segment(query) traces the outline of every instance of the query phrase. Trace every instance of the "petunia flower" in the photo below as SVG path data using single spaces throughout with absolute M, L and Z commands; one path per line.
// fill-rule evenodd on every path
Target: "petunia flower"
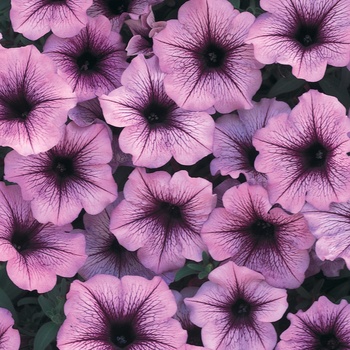
M 200 236 L 200 231 L 209 214 L 215 205 L 216 199 L 212 192 L 212 184 L 203 178 L 191 178 L 186 171 L 180 171 L 171 176 L 163 170 L 147 174 L 143 168 L 136 168 L 130 175 L 124 187 L 124 194 L 125 198 L 112 213 L 111 222 L 111 231 L 117 238 L 120 244 L 130 251 L 138 250 L 138 257 L 142 264 L 156 273 L 160 273 L 177 269 L 183 266 L 187 258 L 196 261 L 202 261 L 202 251 L 207 249 Z
M 113 91 L 107 96 L 103 95 L 99 99 L 107 123 L 119 127 L 124 127 L 119 138 L 120 147 L 123 152 L 132 154 L 134 165 L 154 168 L 162 166 L 174 157 L 177 162 L 186 165 L 191 165 L 211 153 L 214 129 L 214 122 L 211 116 L 205 112 L 192 112 L 181 109 L 166 94 L 163 83 L 164 75 L 159 69 L 157 57 L 152 57 L 146 60 L 143 55 L 138 55 L 122 75 L 122 87 Z
M 63 1 L 51 0 L 11 0 L 11 4 L 10 17 L 12 25 L 14 31 L 21 33 L 27 38 L 34 41 L 38 39 L 51 30 L 54 34 L 62 38 L 71 37 L 77 34 L 80 30 L 84 28 L 87 22 L 88 18 L 86 11 L 92 4 L 92 0 L 67 0 Z
M 343 349 L 345 350 L 350 348 L 350 307 L 347 301 L 343 300 L 338 304 L 334 304 L 323 295 L 306 311 L 299 310 L 296 314 L 289 313 L 287 316 L 291 323 L 288 329 L 281 334 L 281 340 L 277 345 L 276 350 L 302 350 Z
M 192 322 L 202 328 L 202 338 L 204 346 L 217 350 L 241 350 L 245 349 L 264 350 L 273 350 L 277 341 L 276 331 L 271 323 L 280 319 L 288 307 L 286 290 L 275 288 L 266 283 L 262 275 L 245 267 L 239 267 L 231 261 L 213 270 L 209 275 L 209 282 L 204 283 L 193 298 L 186 298 L 184 302 L 190 310 L 190 318 Z
M 316 209 L 310 205 L 306 205 L 303 209 L 303 213 L 309 225 L 311 232 L 317 239 L 315 250 L 318 257 L 322 260 L 329 260 L 333 261 L 339 258 L 344 259 L 349 269 L 350 267 L 350 202 L 345 203 L 331 203 L 329 210 L 321 211 Z
M 0 308 L 0 349 L 5 350 L 18 350 L 20 347 L 20 335 L 18 329 L 13 329 L 14 321 L 10 311 L 4 308 Z
M 87 26 L 83 29 L 74 37 L 67 39 L 63 39 L 53 35 L 48 38 L 44 46 L 44 54 L 47 54 L 54 62 L 58 68 L 58 72 L 68 83 L 77 95 L 79 102 L 91 99 L 104 93 L 106 93 L 120 86 L 120 76 L 127 66 L 126 58 L 125 47 L 119 34 L 111 31 L 111 25 L 107 18 L 103 16 L 89 19 Z
M 94 124 L 84 128 L 79 127 L 72 121 L 66 126 L 64 134 L 60 142 L 47 152 L 24 157 L 13 151 L 7 154 L 5 158 L 5 178 L 9 181 L 19 183 L 25 201 L 30 199 L 34 217 L 41 223 L 51 222 L 57 225 L 63 225 L 69 223 L 75 219 L 83 207 L 90 214 L 96 215 L 117 198 L 117 186 L 112 176 L 110 167 L 107 163 L 112 159 L 111 140 L 106 126 L 102 124 Z
M 245 266 L 263 274 L 269 284 L 275 287 L 286 288 L 298 288 L 302 283 L 310 261 L 308 250 L 315 241 L 309 230 L 306 221 L 301 214 L 289 215 L 280 208 L 273 208 L 268 199 L 267 191 L 260 186 L 244 183 L 237 187 L 233 187 L 224 193 L 223 200 L 224 208 L 217 208 L 211 213 L 207 222 L 203 225 L 202 234 L 203 239 L 207 245 L 210 254 L 215 260 L 222 261 L 226 259 L 232 259 L 236 264 Z
M 65 277 L 73 277 L 82 266 L 86 260 L 85 249 L 85 240 L 83 234 L 74 232 L 70 224 L 58 227 L 50 223 L 46 224 L 42 224 L 35 220 L 30 209 L 30 203 L 22 199 L 20 188 L 16 185 L 6 186 L 0 181 L 0 261 L 7 261 L 6 267 L 8 275 L 12 282 L 22 289 L 27 290 L 36 290 L 40 293 L 48 292 L 56 285 L 56 274 Z
M 248 182 L 264 185 L 266 182 L 266 175 L 262 174 L 255 170 L 254 165 L 255 159 L 258 153 L 252 143 L 252 139 L 255 132 L 265 126 L 270 118 L 281 113 L 289 113 L 290 109 L 286 103 L 278 101 L 274 99 L 262 99 L 259 103 L 253 102 L 253 109 L 249 110 L 239 110 L 238 114 L 225 115 L 216 120 L 216 128 L 214 133 L 213 152 L 214 158 L 210 165 L 212 174 L 216 174 L 219 172 L 223 175 L 229 175 L 234 178 L 238 178 L 241 172 L 244 174 Z
M 63 126 L 67 119 L 67 112 L 76 105 L 76 98 L 71 89 L 57 74 L 55 66 L 49 58 L 39 52 L 33 45 L 24 47 L 0 50 L 0 135 L 0 146 L 10 146 L 22 155 L 34 154 L 46 151 L 56 145 L 60 140 Z
M 262 80 L 259 69 L 263 66 L 254 59 L 253 46 L 245 43 L 245 39 L 255 18 L 251 13 L 246 12 L 240 13 L 226 0 L 190 0 L 180 7 L 178 14 L 178 20 L 169 20 L 165 28 L 154 37 L 154 53 L 159 57 L 161 70 L 167 74 L 164 83 L 167 94 L 182 108 L 195 111 L 206 110 L 213 107 L 220 113 L 229 113 L 236 109 L 252 109 L 251 99 L 260 86 Z
M 334 97 L 325 95 L 315 90 L 311 90 L 301 96 L 299 104 L 293 109 L 290 115 L 282 114 L 270 119 L 266 127 L 257 131 L 254 136 L 253 144 L 259 153 L 255 161 L 255 167 L 257 171 L 267 174 L 268 180 L 268 190 L 271 204 L 279 203 L 285 210 L 295 213 L 300 211 L 306 201 L 320 210 L 328 210 L 330 202 L 344 202 L 350 199 L 350 158 L 347 154 L 350 150 L 350 140 L 347 134 L 350 132 L 350 121 L 346 114 L 344 106 Z
M 57 336 L 57 345 L 60 350 L 94 350 L 99 349 L 110 350 L 114 349 L 143 350 L 175 350 L 185 343 L 187 334 L 181 327 L 179 322 L 171 318 L 176 313 L 176 305 L 174 297 L 165 282 L 159 277 L 155 277 L 150 281 L 138 276 L 125 276 L 120 279 L 109 275 L 96 275 L 84 283 L 77 280 L 72 283 L 64 309 L 67 317 L 60 329 Z
M 246 42 L 254 44 L 254 52 L 256 59 L 265 64 L 278 63 L 292 66 L 292 73 L 298 78 L 313 82 L 321 80 L 325 73 L 327 64 L 339 67 L 346 66 L 350 60 L 350 23 L 349 19 L 350 13 L 350 4 L 348 0 L 331 0 L 327 1 L 301 0 L 260 0 L 260 6 L 267 12 L 258 17 L 251 28 Z
M 130 17 L 133 19 L 137 19 L 141 15 L 147 11 L 150 5 L 154 5 L 161 2 L 163 0 L 93 0 L 93 5 L 89 8 L 87 12 L 89 16 L 95 17 L 99 15 L 103 15 L 107 17 L 111 22 L 113 31 L 119 32 L 125 20 Z
M 79 270 L 79 274 L 86 280 L 97 274 L 109 274 L 120 278 L 126 275 L 138 275 L 149 279 L 153 277 L 154 273 L 147 269 L 142 265 L 137 257 L 136 252 L 130 252 L 121 245 L 113 234 L 109 230 L 111 212 L 116 207 L 117 203 L 115 202 L 108 206 L 100 213 L 96 215 L 84 214 L 84 223 L 85 231 L 83 231 L 86 239 L 86 252 L 88 257 L 83 267 Z
M 73 121 L 79 126 L 84 127 L 92 124 L 98 120 L 104 120 L 103 112 L 102 111 L 98 98 L 93 99 L 84 101 L 79 103 L 72 109 L 68 113 L 68 117 Z

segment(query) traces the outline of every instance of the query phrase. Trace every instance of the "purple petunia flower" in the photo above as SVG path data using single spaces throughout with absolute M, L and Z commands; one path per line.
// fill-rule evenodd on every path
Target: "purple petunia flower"
M 316 209 L 309 205 L 306 205 L 303 209 L 303 213 L 309 225 L 311 231 L 317 239 L 315 250 L 317 255 L 322 261 L 327 259 L 333 261 L 339 258 L 343 258 L 345 261 L 349 269 L 350 267 L 350 202 L 345 203 L 332 203 L 328 211 L 321 211 Z
M 111 140 L 106 126 L 102 124 L 95 124 L 82 129 L 72 122 L 67 125 L 62 139 L 55 147 L 44 153 L 24 157 L 13 151 L 7 154 L 5 158 L 5 178 L 9 181 L 16 182 L 20 185 L 24 200 L 31 200 L 31 207 L 35 218 L 40 222 L 44 223 L 51 222 L 57 225 L 63 225 L 69 223 L 75 219 L 83 207 L 90 214 L 97 214 L 117 198 L 117 186 L 112 176 L 111 169 L 108 163 L 112 157 Z
M 86 280 L 97 274 L 109 274 L 120 278 L 126 275 L 138 275 L 149 279 L 154 277 L 154 273 L 144 267 L 139 261 L 136 252 L 130 252 L 122 246 L 119 243 L 115 236 L 109 230 L 111 212 L 115 208 L 116 203 L 110 205 L 100 213 L 96 215 L 84 214 L 84 225 L 85 229 L 84 233 L 86 240 L 86 252 L 88 257 L 83 267 L 79 270 L 79 274 Z
M 301 214 L 289 215 L 279 208 L 272 208 L 266 191 L 262 186 L 243 184 L 227 191 L 223 197 L 224 208 L 215 208 L 202 228 L 202 236 L 208 247 L 210 255 L 216 260 L 220 261 L 230 258 L 237 264 L 246 266 L 263 274 L 269 284 L 276 287 L 291 288 L 298 288 L 302 283 L 310 261 L 308 250 L 314 242 L 314 238 L 308 230 L 307 223 Z
M 281 334 L 281 340 L 277 345 L 276 350 L 320 350 L 325 349 L 329 350 L 336 349 L 343 350 L 350 349 L 350 307 L 347 301 L 343 300 L 337 305 L 328 300 L 325 296 L 321 296 L 318 301 L 314 302 L 312 306 L 305 312 L 299 310 L 295 315 L 290 313 L 287 317 L 291 322 L 289 328 Z
M 271 323 L 280 319 L 288 307 L 286 290 L 275 288 L 266 283 L 262 275 L 245 267 L 240 267 L 229 261 L 224 265 L 217 268 L 209 274 L 209 282 L 204 283 L 194 297 L 185 299 L 185 303 L 190 310 L 191 321 L 202 328 L 202 335 L 203 345 L 211 349 L 222 350 L 250 349 L 259 350 L 271 350 L 275 347 L 277 339 L 276 331 Z
M 0 350 L 18 350 L 20 347 L 20 335 L 18 329 L 13 329 L 14 321 L 12 317 L 11 312 L 4 308 L 0 308 Z
M 196 111 L 209 109 L 214 106 L 219 113 L 228 113 L 236 109 L 248 109 L 252 107 L 251 99 L 260 86 L 262 80 L 259 69 L 263 66 L 255 60 L 252 45 L 248 45 L 244 42 L 249 29 L 255 18 L 252 14 L 247 12 L 241 13 L 233 8 L 227 0 L 190 0 L 181 7 L 178 14 L 178 20 L 171 20 L 167 22 L 166 28 L 154 37 L 154 53 L 159 57 L 161 70 L 168 74 L 164 81 L 166 93 L 182 108 Z
M 180 171 L 171 176 L 163 171 L 147 174 L 143 168 L 136 168 L 130 175 L 124 189 L 125 198 L 112 213 L 111 224 L 111 231 L 117 238 L 121 245 L 131 251 L 138 250 L 138 257 L 144 266 L 157 273 L 174 270 L 183 266 L 186 258 L 197 261 L 202 261 L 202 252 L 206 248 L 200 236 L 200 231 L 209 214 L 215 205 L 216 198 L 212 193 L 212 186 L 210 182 L 201 178 L 191 178 L 186 171 Z
M 24 156 L 46 151 L 57 144 L 61 138 L 62 128 L 67 119 L 67 111 L 76 105 L 76 98 L 69 87 L 56 73 L 56 68 L 50 59 L 38 51 L 33 45 L 23 47 L 0 50 L 0 58 L 1 62 L 0 71 L 0 145 L 11 147 Z
M 15 32 L 21 33 L 27 38 L 34 41 L 50 31 L 51 30 L 56 35 L 63 38 L 75 36 L 86 25 L 88 18 L 86 11 L 92 4 L 92 0 L 67 0 L 63 1 L 51 0 L 11 0 L 11 6 L 10 15 L 12 26 Z
M 266 175 L 262 174 L 255 170 L 254 165 L 255 159 L 258 153 L 252 143 L 252 139 L 255 132 L 265 126 L 270 118 L 281 113 L 289 113 L 290 109 L 286 103 L 274 100 L 262 99 L 259 103 L 253 102 L 253 109 L 249 110 L 239 110 L 238 115 L 234 114 L 222 116 L 216 122 L 216 128 L 214 133 L 213 152 L 215 158 L 211 163 L 211 172 L 216 175 L 219 171 L 223 175 L 229 175 L 234 178 L 238 178 L 241 172 L 244 174 L 248 182 L 264 185 L 266 182 Z
M 160 167 L 169 161 L 173 155 L 177 162 L 186 165 L 191 165 L 211 153 L 214 129 L 214 122 L 211 116 L 205 112 L 192 112 L 181 109 L 166 94 L 163 83 L 164 75 L 159 69 L 157 57 L 153 57 L 146 60 L 143 55 L 138 55 L 122 75 L 122 87 L 113 91 L 107 96 L 100 97 L 100 101 L 107 123 L 119 127 L 124 127 L 119 138 L 120 147 L 123 152 L 132 154 L 135 166 L 142 166 L 152 168 Z
M 325 95 L 315 90 L 311 90 L 300 97 L 300 102 L 292 111 L 290 115 L 282 114 L 272 118 L 266 127 L 257 131 L 253 140 L 253 144 L 259 153 L 255 161 L 255 167 L 258 171 L 267 174 L 269 196 L 272 203 L 278 203 L 287 210 L 294 213 L 300 211 L 306 201 L 321 210 L 327 210 L 331 202 L 346 202 L 350 196 L 350 158 L 347 154 L 350 150 L 350 140 L 347 134 L 350 132 L 350 120 L 346 115 L 344 106 L 334 97 Z
M 110 20 L 112 25 L 113 31 L 119 32 L 126 18 L 131 17 L 132 19 L 136 19 L 147 11 L 150 5 L 154 5 L 161 2 L 163 0 L 93 0 L 93 5 L 89 8 L 87 12 L 90 16 L 94 17 L 100 15 L 104 15 Z
M 339 67 L 348 65 L 350 58 L 350 2 L 346 0 L 260 0 L 260 6 L 267 12 L 259 16 L 251 28 L 246 42 L 253 44 L 255 57 L 264 64 L 270 64 L 275 62 L 292 66 L 292 73 L 297 77 L 312 82 L 321 80 L 325 73 L 327 64 Z
M 84 127 L 92 124 L 98 120 L 104 120 L 103 112 L 102 111 L 98 98 L 93 99 L 84 101 L 79 103 L 72 109 L 68 113 L 68 117 L 73 121 L 79 126 Z
M 86 260 L 85 249 L 85 241 L 84 236 L 80 233 L 68 233 L 73 230 L 70 224 L 59 227 L 52 224 L 42 224 L 35 220 L 30 209 L 30 203 L 23 200 L 21 194 L 19 186 L 15 185 L 5 187 L 5 183 L 0 183 L 0 261 L 7 261 L 6 269 L 9 277 L 20 289 L 32 290 L 36 289 L 40 293 L 48 292 L 56 285 L 56 275 L 67 277 L 73 277 L 82 266 Z
M 63 39 L 53 35 L 48 38 L 44 46 L 44 53 L 51 57 L 58 69 L 58 73 L 65 79 L 76 93 L 79 101 L 85 101 L 110 91 L 120 86 L 120 76 L 127 66 L 126 58 L 125 47 L 119 34 L 111 31 L 111 25 L 107 18 L 103 16 L 89 19 L 86 28 L 80 31 L 78 35 L 68 39 Z
M 174 297 L 165 282 L 159 277 L 155 277 L 150 281 L 138 276 L 125 276 L 120 279 L 109 275 L 96 275 L 84 283 L 76 280 L 72 283 L 64 309 L 67 317 L 60 329 L 57 338 L 57 345 L 60 350 L 93 350 L 100 349 L 108 350 L 117 349 L 140 350 L 176 350 L 185 343 L 187 336 L 186 332 L 181 327 L 179 322 L 171 318 L 176 313 L 176 305 Z

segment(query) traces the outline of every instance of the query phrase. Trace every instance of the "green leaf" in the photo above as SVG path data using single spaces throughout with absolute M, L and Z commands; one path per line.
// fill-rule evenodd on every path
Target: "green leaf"
M 229 2 L 233 5 L 235 9 L 239 9 L 240 7 L 240 0 L 229 0 Z
M 0 307 L 8 309 L 12 314 L 13 318 L 14 318 L 15 322 L 18 322 L 18 317 L 17 312 L 16 312 L 11 300 L 8 295 L 3 291 L 5 290 L 0 289 Z
M 335 96 L 345 107 L 347 110 L 350 106 L 350 96 L 347 90 L 348 89 L 341 88 L 341 81 L 336 78 L 332 76 L 328 75 L 318 82 L 324 93 L 329 94 L 327 95 Z
M 302 287 L 300 287 L 296 289 L 296 291 L 299 295 L 305 299 L 311 299 L 312 297 L 310 293 L 304 288 Z
M 17 305 L 18 307 L 29 304 L 33 305 L 37 305 L 38 303 L 38 298 L 34 297 L 27 297 L 20 299 L 17 303 Z
M 202 271 L 198 274 L 198 278 L 201 279 L 203 279 L 207 277 L 208 276 L 208 272 L 206 271 Z
M 206 265 L 209 263 L 210 256 L 204 251 L 203 250 L 202 255 L 203 264 Z
M 328 293 L 327 294 L 337 300 L 341 298 L 346 296 L 349 292 L 350 290 L 350 286 L 349 281 L 347 281 L 343 283 L 334 288 Z
M 52 322 L 48 322 L 48 323 L 43 324 L 38 331 L 34 339 L 34 350 L 45 350 L 50 343 L 56 338 L 60 326 Z
M 47 298 L 43 295 L 40 295 L 38 298 L 38 302 L 43 311 L 47 316 L 50 314 L 51 310 L 55 308 L 56 305 L 55 302 Z
M 176 273 L 176 275 L 174 281 L 176 282 L 180 280 L 185 277 L 195 274 L 197 273 L 195 271 L 191 269 L 186 266 L 182 268 Z
M 202 266 L 198 264 L 192 263 L 188 263 L 186 266 L 192 270 L 196 271 L 197 272 L 201 272 L 203 270 L 203 266 Z
M 292 75 L 289 75 L 288 77 L 282 78 L 276 82 L 270 90 L 268 94 L 268 97 L 275 97 L 282 94 L 291 92 L 296 90 L 300 88 L 305 84 L 305 80 L 301 79 L 298 79 Z

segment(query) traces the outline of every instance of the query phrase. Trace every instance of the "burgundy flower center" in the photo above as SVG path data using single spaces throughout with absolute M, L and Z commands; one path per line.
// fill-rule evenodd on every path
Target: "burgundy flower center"
M 194 326 L 188 329 L 187 330 L 188 334 L 187 343 L 188 344 L 196 346 L 203 346 L 202 340 L 201 337 L 201 328 L 197 327 L 198 326 Z
M 164 202 L 162 202 L 160 206 L 161 210 L 171 218 L 176 219 L 181 219 L 182 216 L 181 209 L 177 206 L 170 203 Z
M 212 43 L 211 43 L 206 46 L 202 52 L 201 56 L 203 61 L 206 68 L 218 68 L 222 66 L 225 60 L 226 56 L 226 52 L 223 48 L 216 44 Z
M 328 154 L 328 150 L 320 143 L 319 142 L 315 142 L 308 147 L 303 151 L 303 156 L 304 164 L 306 168 L 318 168 L 323 167 L 326 163 Z
M 261 219 L 258 219 L 253 223 L 251 227 L 251 231 L 253 235 L 259 238 L 265 237 L 266 238 L 273 238 L 275 233 L 275 226 L 272 224 Z
M 251 309 L 251 307 L 249 303 L 243 299 L 239 298 L 231 307 L 231 311 L 235 318 L 246 318 L 250 315 Z
M 339 341 L 333 333 L 329 333 L 327 334 L 323 334 L 319 336 L 319 343 L 315 349 L 316 350 L 339 350 L 342 348 L 340 343 Z
M 123 13 L 128 11 L 130 3 L 130 0 L 107 0 L 105 4 L 110 14 L 115 15 L 120 15 Z
M 30 245 L 30 234 L 27 232 L 15 231 L 12 236 L 12 238 L 11 242 L 13 247 L 19 252 L 21 252 L 28 249 Z
M 132 323 L 127 322 L 125 323 L 116 323 L 111 326 L 110 335 L 110 339 L 113 344 L 118 348 L 116 349 L 123 349 L 127 347 L 131 344 L 136 340 L 136 334 L 131 324 Z
M 74 165 L 72 159 L 68 157 L 64 157 L 56 156 L 53 161 L 52 164 L 52 169 L 54 173 L 55 173 L 57 177 L 63 179 L 72 176 L 74 173 Z
M 96 69 L 99 60 L 98 59 L 96 56 L 87 51 L 86 51 L 77 58 L 77 61 L 76 61 L 80 71 L 91 71 Z
M 5 102 L 7 106 L 9 113 L 10 120 L 11 119 L 16 119 L 20 121 L 25 121 L 32 110 L 33 108 L 32 104 L 29 102 L 24 94 L 19 94 L 19 95 L 13 98 L 9 98 Z
M 295 39 L 304 47 L 308 47 L 316 43 L 317 43 L 319 34 L 318 27 L 313 25 L 308 25 L 300 24 L 297 30 L 295 35 Z
M 248 161 L 249 167 L 250 165 L 253 169 L 254 167 L 255 160 L 259 153 L 255 148 L 254 146 L 250 147 L 249 147 L 246 152 L 246 156 Z
M 157 124 L 165 122 L 168 117 L 169 113 L 169 108 L 157 102 L 151 102 L 143 111 L 143 115 L 146 120 L 147 120 L 149 124 L 154 125 L 152 124 Z

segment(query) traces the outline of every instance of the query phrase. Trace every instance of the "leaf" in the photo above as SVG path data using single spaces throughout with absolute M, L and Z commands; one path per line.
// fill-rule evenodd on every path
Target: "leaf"
M 300 287 L 296 289 L 296 291 L 299 295 L 305 299 L 311 299 L 312 297 L 310 293 L 304 288 L 302 287 Z
M 50 317 L 51 311 L 55 308 L 56 304 L 51 300 L 45 297 L 43 296 L 45 295 L 40 295 L 38 298 L 38 302 L 39 304 L 46 316 Z
M 335 96 L 345 107 L 347 110 L 350 106 L 350 96 L 347 90 L 348 89 L 341 88 L 341 82 L 336 78 L 332 76 L 328 75 L 318 82 L 324 93 L 329 94 L 327 95 Z
M 203 264 L 206 265 L 209 263 L 209 259 L 210 259 L 209 255 L 204 251 L 203 250 L 202 255 Z
M 34 339 L 34 350 L 45 350 L 50 343 L 56 338 L 58 331 L 60 327 L 54 323 L 52 322 L 48 322 L 44 324 L 43 324 L 38 331 Z
M 198 278 L 201 279 L 203 279 L 207 277 L 208 276 L 208 272 L 206 271 L 202 271 L 198 274 Z
M 18 307 L 29 304 L 33 305 L 37 305 L 38 303 L 38 298 L 34 297 L 27 297 L 20 299 L 17 303 L 17 305 Z
M 270 90 L 268 94 L 268 97 L 275 97 L 282 94 L 291 92 L 296 90 L 300 88 L 305 84 L 305 80 L 301 79 L 298 79 L 292 75 L 289 75 L 288 77 L 282 78 L 275 83 Z
M 18 317 L 17 312 L 16 312 L 11 300 L 7 294 L 1 289 L 0 290 L 0 307 L 6 308 L 7 309 L 11 312 L 15 322 L 18 322 Z
M 176 275 L 174 281 L 176 282 L 180 280 L 185 277 L 195 274 L 197 273 L 195 271 L 191 269 L 186 266 L 182 268 L 176 273 Z
M 229 2 L 233 5 L 235 9 L 239 9 L 240 7 L 240 0 L 229 0 Z
M 203 266 L 202 266 L 198 264 L 192 263 L 188 263 L 186 266 L 192 270 L 197 272 L 201 272 L 203 270 Z

